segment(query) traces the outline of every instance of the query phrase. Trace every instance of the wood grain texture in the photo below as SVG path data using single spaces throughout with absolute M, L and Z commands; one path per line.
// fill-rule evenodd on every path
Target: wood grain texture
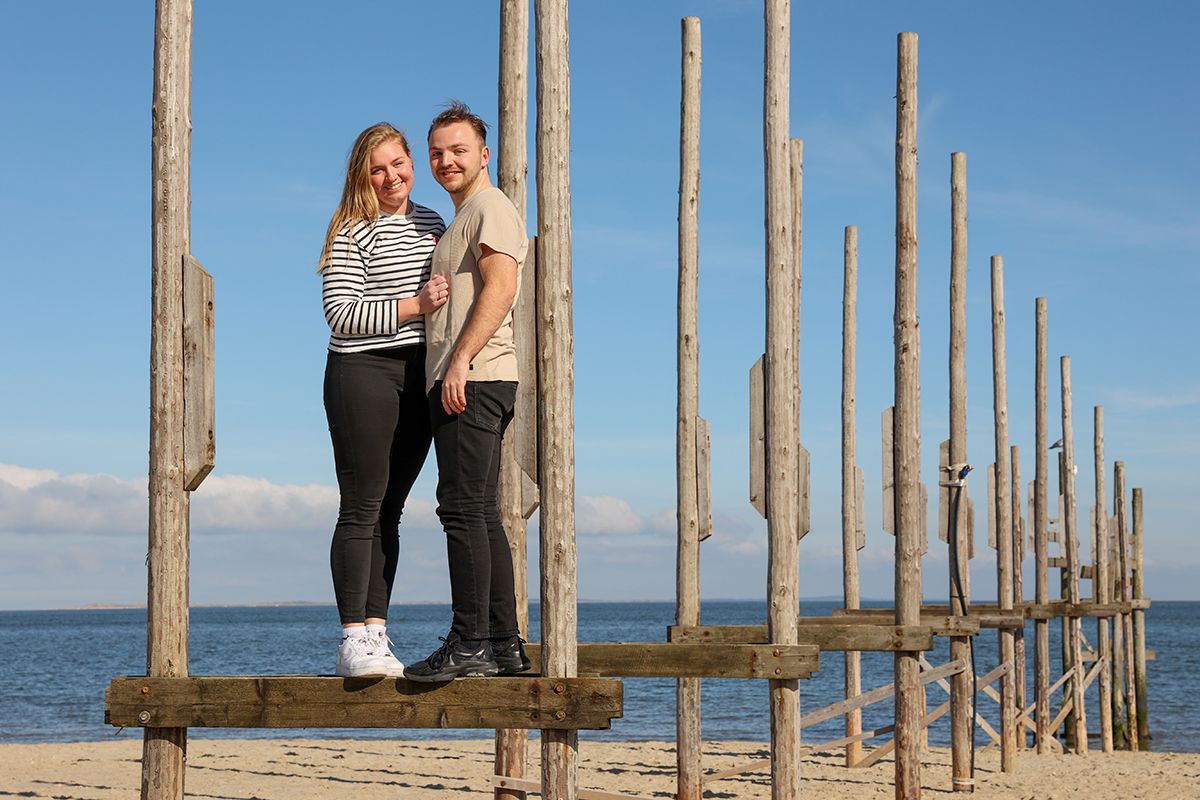
M 1048 471 L 1047 356 L 1047 298 L 1039 297 L 1035 301 L 1035 470 L 1032 522 L 1034 533 L 1035 580 L 1035 601 L 1039 603 L 1049 602 L 1048 554 L 1049 539 L 1048 528 Z M 1035 642 L 1034 675 L 1037 731 L 1035 737 L 1036 750 L 1040 755 L 1049 752 L 1051 739 L 1049 694 L 1050 656 L 1049 625 L 1047 619 L 1035 622 Z
M 1145 600 L 1144 571 L 1145 534 L 1143 512 L 1143 489 L 1132 488 L 1132 562 L 1131 566 L 1132 576 L 1131 584 L 1134 607 L 1133 619 L 1135 664 L 1135 688 L 1137 707 L 1136 717 L 1139 742 L 1148 742 L 1151 737 L 1149 724 L 1146 662 L 1152 660 L 1146 644 L 1145 608 L 1140 607 L 1141 601 Z
M 1075 484 L 1075 456 L 1073 426 L 1073 408 L 1070 357 L 1064 355 L 1060 360 L 1060 368 L 1062 399 L 1063 483 L 1063 537 L 1067 562 L 1067 578 L 1068 599 L 1074 604 L 1081 604 L 1079 569 L 1079 555 Z M 1079 617 L 1070 617 L 1068 621 L 1069 635 L 1066 642 L 1070 650 L 1070 665 L 1080 667 L 1071 681 L 1071 694 L 1073 705 L 1073 739 L 1076 752 L 1082 754 L 1087 753 L 1089 748 L 1087 736 L 1086 710 L 1081 672 L 1082 666 L 1082 630 Z
M 858 481 L 862 470 L 857 467 L 856 397 L 857 343 L 858 231 L 856 226 L 845 226 L 843 262 L 844 270 L 843 295 L 841 424 L 841 504 L 843 583 L 843 604 L 851 609 L 860 607 L 859 551 L 862 532 L 860 522 L 863 513 Z M 845 755 L 847 767 L 861 759 L 863 751 L 862 741 L 854 738 L 862 733 L 862 717 L 860 708 L 846 711 L 844 725 L 847 740 Z M 844 656 L 844 699 L 851 700 L 861 693 L 861 657 L 857 650 L 847 650 Z
M 205 676 L 185 678 L 120 677 L 113 680 L 106 693 L 105 719 L 110 725 L 154 728 L 185 727 L 288 728 L 301 727 L 416 728 L 502 728 L 605 729 L 623 713 L 623 683 L 606 678 L 506 678 L 464 679 L 442 684 L 422 684 L 394 678 L 346 678 L 303 676 Z
M 797 628 L 800 645 L 814 646 L 823 651 L 869 651 L 932 650 L 933 626 L 924 625 L 908 628 L 870 621 L 859 621 L 830 618 L 801 617 Z M 726 625 L 722 626 L 672 626 L 668 631 L 668 641 L 673 643 L 756 644 L 768 642 L 766 625 Z
M 1094 564 L 1093 601 L 1103 604 L 1110 601 L 1111 586 L 1109 580 L 1109 558 L 1110 548 L 1105 496 L 1104 413 L 1102 405 L 1093 408 L 1093 469 L 1095 496 L 1092 512 L 1092 549 Z M 1103 669 L 1099 677 L 1099 722 L 1102 751 L 1108 753 L 1114 750 L 1112 720 L 1112 690 L 1111 669 Z M 1109 620 L 1100 617 L 1097 621 L 1097 655 L 1111 662 L 1112 655 Z
M 765 518 L 767 514 L 766 498 L 767 494 L 766 476 L 765 367 L 765 354 L 751 366 L 749 377 L 749 499 L 752 506 Z
M 183 258 L 183 367 L 185 430 L 184 449 L 184 487 L 186 491 L 195 491 L 215 465 L 216 452 L 215 431 L 215 346 L 213 278 L 190 253 Z
M 761 678 L 769 679 L 796 680 L 807 678 L 817 669 L 819 662 L 818 645 L 809 643 L 790 645 L 767 644 L 635 643 L 584 643 L 578 644 L 578 669 L 580 673 L 605 677 Z M 536 671 L 540 663 L 541 647 L 534 642 L 525 646 Z

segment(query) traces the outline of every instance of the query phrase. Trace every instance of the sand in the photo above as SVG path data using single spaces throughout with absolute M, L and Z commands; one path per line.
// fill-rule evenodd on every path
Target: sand
M 312 798 L 455 800 L 487 796 L 493 746 L 491 741 L 379 740 L 193 740 L 189 746 L 187 796 L 217 800 L 305 800 Z M 1022 754 L 1016 774 L 1000 774 L 998 752 L 984 749 L 977 756 L 977 800 L 1136 800 L 1200 799 L 1200 753 L 1097 753 L 1083 757 Z M 62 744 L 0 744 L 0 797 L 53 798 L 60 800 L 97 800 L 137 798 L 140 776 L 141 737 L 126 735 L 112 741 Z M 648 799 L 674 796 L 674 748 L 669 742 L 599 743 L 585 741 L 581 749 L 580 786 Z M 805 752 L 804 797 L 838 800 L 893 797 L 891 759 L 866 769 L 848 770 L 840 765 L 839 752 Z M 730 800 L 770 797 L 769 774 L 764 770 L 708 784 L 705 796 Z M 715 771 L 766 756 L 763 744 L 710 742 L 705 745 L 705 769 Z M 949 751 L 936 747 L 927 754 L 922 772 L 925 797 L 949 797 Z M 531 745 L 531 774 L 536 778 L 537 741 Z

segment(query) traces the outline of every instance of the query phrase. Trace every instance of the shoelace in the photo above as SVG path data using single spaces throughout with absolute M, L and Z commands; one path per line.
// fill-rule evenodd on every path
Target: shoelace
M 427 663 L 434 669 L 439 669 L 445 662 L 448 657 L 449 652 L 452 642 L 446 637 L 439 637 L 439 639 L 443 644 L 426 659 Z
M 358 636 L 346 637 L 345 647 L 354 655 L 373 654 L 373 649 L 369 640 L 370 637 Z

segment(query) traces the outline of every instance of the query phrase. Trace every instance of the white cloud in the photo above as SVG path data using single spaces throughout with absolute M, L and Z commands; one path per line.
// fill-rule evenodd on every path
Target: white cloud
M 635 534 L 643 531 L 645 527 L 644 521 L 632 508 L 625 499 L 601 494 L 600 496 L 580 496 L 576 498 L 576 525 L 578 532 L 586 534 Z
M 1114 406 L 1134 411 L 1149 411 L 1162 409 L 1187 407 L 1200 404 L 1200 387 L 1174 392 L 1152 392 L 1130 389 L 1114 389 L 1107 392 Z

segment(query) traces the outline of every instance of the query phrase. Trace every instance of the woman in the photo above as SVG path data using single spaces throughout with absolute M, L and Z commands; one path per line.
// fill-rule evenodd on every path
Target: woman
M 431 441 L 430 418 L 424 387 L 425 335 L 423 315 L 445 304 L 449 287 L 444 277 L 430 279 L 432 252 L 446 225 L 437 213 L 410 201 L 414 167 L 405 134 L 383 122 L 363 130 L 351 150 L 341 201 L 330 222 L 320 261 L 324 311 L 332 332 L 324 381 L 324 397 L 340 492 L 340 508 L 331 548 L 331 569 L 342 631 L 336 666 L 337 676 L 403 675 L 403 667 L 390 650 L 386 621 L 399 550 L 398 525 L 406 498 L 425 460 Z

